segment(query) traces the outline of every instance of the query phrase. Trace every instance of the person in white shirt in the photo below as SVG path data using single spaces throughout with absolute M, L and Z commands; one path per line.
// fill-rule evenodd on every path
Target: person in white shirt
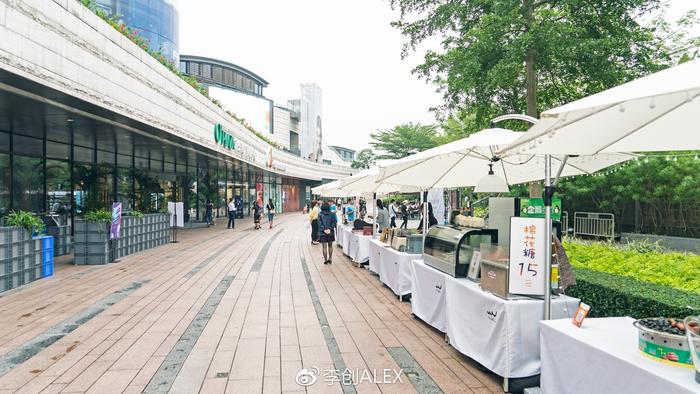
M 389 204 L 388 209 L 389 209 L 390 221 L 390 225 L 391 229 L 396 227 L 396 223 L 397 211 L 395 200 L 392 199 Z
M 233 198 L 230 198 L 227 206 L 228 214 L 228 223 L 227 228 L 231 228 L 231 229 L 235 228 L 235 214 L 237 209 L 234 202 Z

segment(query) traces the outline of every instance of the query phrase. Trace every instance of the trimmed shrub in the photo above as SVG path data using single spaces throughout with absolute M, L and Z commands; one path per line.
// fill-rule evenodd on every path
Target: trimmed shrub
M 575 240 L 566 240 L 564 244 L 572 265 L 578 268 L 584 268 L 632 278 L 643 281 L 671 287 L 700 294 L 700 256 L 692 254 L 673 253 L 662 253 L 651 245 L 644 245 L 639 243 L 623 245 Z
M 666 286 L 641 281 L 627 277 L 574 266 L 577 281 L 577 285 L 567 290 L 567 295 L 579 298 L 587 304 L 591 305 L 590 317 L 630 316 L 634 318 L 655 317 L 674 317 L 683 318 L 694 313 L 689 307 L 700 307 L 700 294 L 676 289 Z

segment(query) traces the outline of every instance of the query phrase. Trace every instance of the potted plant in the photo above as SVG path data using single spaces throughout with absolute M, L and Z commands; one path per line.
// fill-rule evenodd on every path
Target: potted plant
M 0 232 L 0 270 L 8 276 L 8 280 L 0 281 L 0 291 L 8 290 L 33 281 L 42 277 L 42 264 L 44 260 L 43 250 L 45 245 L 51 254 L 48 258 L 52 261 L 53 257 L 53 250 L 51 242 L 52 238 L 39 236 L 45 232 L 44 223 L 32 213 L 20 210 L 9 213 L 4 220 L 6 226 Z

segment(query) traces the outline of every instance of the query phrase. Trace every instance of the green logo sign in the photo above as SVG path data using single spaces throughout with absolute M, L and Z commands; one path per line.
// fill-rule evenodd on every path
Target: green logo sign
M 214 127 L 214 138 L 216 143 L 228 149 L 235 149 L 235 140 L 233 136 L 227 133 L 224 129 L 222 125 L 217 123 Z
M 520 217 L 545 218 L 544 203 L 542 198 L 520 198 Z M 551 216 L 554 221 L 561 221 L 562 207 L 561 199 L 557 198 L 553 198 L 552 203 Z

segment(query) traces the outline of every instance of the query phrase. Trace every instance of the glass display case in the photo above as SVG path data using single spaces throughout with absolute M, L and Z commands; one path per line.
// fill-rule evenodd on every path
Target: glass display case
M 465 277 L 474 251 L 479 250 L 482 243 L 491 244 L 498 242 L 498 231 L 494 229 L 480 229 L 455 226 L 433 226 L 429 230 L 426 236 L 423 252 L 423 257 L 425 264 L 455 277 Z

